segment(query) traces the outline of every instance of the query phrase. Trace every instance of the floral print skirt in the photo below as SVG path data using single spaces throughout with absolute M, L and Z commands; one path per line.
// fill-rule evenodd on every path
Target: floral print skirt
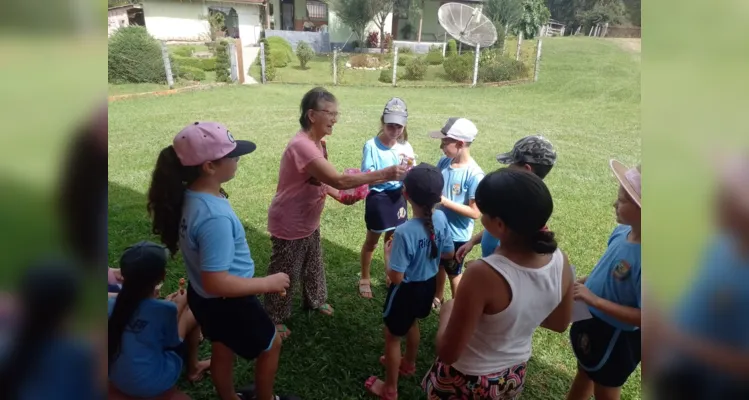
M 429 400 L 513 400 L 518 399 L 523 389 L 526 371 L 526 363 L 522 363 L 492 374 L 481 376 L 466 375 L 437 359 L 422 381 L 422 387 L 426 393 Z

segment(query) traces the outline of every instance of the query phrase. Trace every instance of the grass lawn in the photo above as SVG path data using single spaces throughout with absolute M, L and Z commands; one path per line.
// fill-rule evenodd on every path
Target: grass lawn
M 501 88 L 410 88 L 330 87 L 339 99 L 341 115 L 328 144 L 330 159 L 339 170 L 360 165 L 362 143 L 376 133 L 383 105 L 391 96 L 400 96 L 408 102 L 410 140 L 421 161 L 435 163 L 441 154 L 437 142 L 426 138 L 426 131 L 440 127 L 449 116 L 466 116 L 475 122 L 480 132 L 471 153 L 486 172 L 499 168 L 494 157 L 525 135 L 541 132 L 555 144 L 559 162 L 546 180 L 557 206 L 549 224 L 580 274 L 588 274 L 605 248 L 607 239 L 615 224 L 612 206 L 618 186 L 608 168 L 608 160 L 614 157 L 629 165 L 640 162 L 640 59 L 610 41 L 585 38 L 555 38 L 546 40 L 539 83 Z M 276 188 L 279 160 L 286 143 L 298 129 L 298 104 L 308 85 L 271 85 L 233 86 L 169 96 L 128 99 L 109 103 L 109 265 L 116 265 L 120 252 L 129 244 L 145 239 L 156 240 L 150 233 L 145 196 L 156 157 L 182 127 L 196 120 L 217 120 L 227 124 L 236 138 L 256 141 L 259 150 L 243 159 L 235 179 L 226 185 L 234 208 L 244 223 L 259 277 L 265 275 L 271 248 L 266 228 L 267 209 Z M 377 254 L 373 264 L 374 300 L 365 300 L 358 297 L 359 250 L 365 236 L 362 203 L 348 207 L 329 201 L 323 214 L 322 228 L 330 303 L 337 310 L 333 318 L 303 311 L 297 294 L 293 318 L 287 323 L 294 334 L 284 343 L 276 390 L 315 400 L 366 398 L 363 382 L 370 374 L 384 375 L 377 358 L 383 353 L 382 310 L 385 293 L 382 254 Z M 577 369 L 567 335 L 540 329 L 536 331 L 523 399 L 563 399 Z M 400 397 L 406 399 L 424 398 L 417 384 L 435 357 L 434 338 L 438 318 L 434 315 L 421 322 L 422 339 L 416 377 L 400 380 Z M 184 383 L 180 386 L 196 399 L 216 399 L 209 378 L 194 386 Z M 164 293 L 176 290 L 178 279 L 186 275 L 180 258 L 170 263 Z M 624 387 L 622 399 L 641 399 L 639 370 Z M 235 370 L 237 385 L 252 381 L 252 364 L 238 359 Z M 203 356 L 209 355 L 209 344 L 202 345 Z M 478 248 L 470 258 L 478 257 Z
M 299 61 L 295 58 L 285 67 L 276 69 L 276 78 L 271 82 L 278 83 L 332 85 L 332 55 L 318 55 L 309 62 L 306 69 L 302 69 Z M 457 83 L 449 80 L 442 65 L 429 65 L 426 76 L 421 81 L 414 81 L 398 78 L 397 87 L 422 87 L 427 86 L 450 87 L 462 87 L 469 86 L 471 82 Z M 379 81 L 381 70 L 363 70 L 346 68 L 340 84 L 346 86 L 362 86 L 385 87 L 392 86 L 390 79 L 387 83 Z M 525 41 L 521 44 L 521 61 L 528 66 L 531 77 L 534 66 L 537 40 Z M 509 38 L 504 54 L 514 59 L 517 46 L 517 40 L 513 38 Z M 261 67 L 254 62 L 250 69 L 250 76 L 261 83 Z M 405 66 L 397 66 L 398 74 L 405 73 Z M 347 59 L 354 54 L 341 54 Z M 408 54 L 409 58 L 416 55 Z M 392 70 L 390 70 L 390 77 L 392 77 Z
M 114 84 L 110 83 L 108 85 L 108 95 L 111 96 L 127 94 L 144 93 L 168 90 L 169 88 L 167 84 L 145 83 Z M 181 79 L 176 79 L 174 86 L 173 86 L 174 89 L 202 84 L 208 84 L 216 82 L 216 71 L 206 71 L 206 80 L 198 82 Z

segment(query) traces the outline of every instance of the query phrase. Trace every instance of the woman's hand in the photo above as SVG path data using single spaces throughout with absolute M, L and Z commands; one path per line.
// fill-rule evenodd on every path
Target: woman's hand
M 405 165 L 397 165 L 389 167 L 384 171 L 387 171 L 387 179 L 395 181 L 402 181 L 405 177 L 405 176 L 408 171 L 408 167 Z

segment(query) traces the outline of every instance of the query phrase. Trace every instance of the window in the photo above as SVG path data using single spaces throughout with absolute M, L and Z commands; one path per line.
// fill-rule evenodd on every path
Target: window
M 310 19 L 323 20 L 327 20 L 327 4 L 320 1 L 314 0 L 307 0 L 306 6 L 307 10 L 307 14 Z

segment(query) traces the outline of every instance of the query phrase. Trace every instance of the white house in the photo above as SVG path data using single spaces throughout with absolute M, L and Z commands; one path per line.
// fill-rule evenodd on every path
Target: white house
M 130 4 L 121 6 L 113 7 L 108 7 L 108 35 L 110 35 L 120 28 L 132 25 L 144 25 L 143 14 L 140 4 Z
M 225 24 L 228 30 L 232 35 L 237 34 L 244 46 L 257 44 L 262 30 L 260 17 L 262 10 L 263 0 L 227 0 L 223 1 L 205 0 L 143 0 L 142 5 L 146 27 L 149 33 L 158 40 L 194 42 L 209 40 L 210 34 L 210 26 L 205 16 L 209 15 L 209 10 L 215 10 L 220 11 L 227 15 Z

